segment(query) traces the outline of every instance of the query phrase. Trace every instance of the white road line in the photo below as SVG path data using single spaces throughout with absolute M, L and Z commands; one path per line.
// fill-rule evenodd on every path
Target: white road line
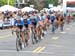
M 68 26 L 71 28 L 72 26 L 73 25 Z
M 17 52 L 32 52 L 30 51 L 22 51 L 10 50 L 0 50 L 0 52 L 10 52 L 8 53 Z
M 0 36 L 0 39 L 5 38 L 12 36 L 12 34 L 7 34 L 9 35 Z
M 0 52 L 12 53 L 34 53 L 33 51 L 22 51 L 10 50 L 0 50 Z M 40 52 L 39 54 L 55 54 L 52 52 Z M 36 51 L 35 53 L 38 54 Z
M 70 30 L 70 28 L 66 28 L 66 30 Z
M 52 45 L 50 46 L 59 47 L 64 47 L 62 45 L 58 45 L 54 44 L 56 45 Z
M 64 34 L 67 32 L 64 31 L 59 33 Z
M 52 37 L 52 40 L 56 40 L 60 38 L 58 37 Z
M 75 54 L 72 55 L 75 56 Z

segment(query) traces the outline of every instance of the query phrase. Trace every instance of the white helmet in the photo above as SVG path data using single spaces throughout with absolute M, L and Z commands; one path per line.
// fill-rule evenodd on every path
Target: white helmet
M 23 19 L 27 19 L 28 17 L 27 16 L 23 16 Z
M 34 19 L 34 16 L 31 16 L 30 19 Z
M 21 20 L 21 16 L 16 16 L 15 20 L 16 19 L 17 20 Z

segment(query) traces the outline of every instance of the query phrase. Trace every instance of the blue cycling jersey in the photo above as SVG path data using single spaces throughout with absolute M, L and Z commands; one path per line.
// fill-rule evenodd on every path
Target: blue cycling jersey
M 34 16 L 34 19 L 37 23 L 39 20 L 40 19 L 36 16 Z
M 47 16 L 41 16 L 41 20 L 44 20 L 46 17 Z
M 31 20 L 32 25 L 37 25 L 37 20 L 35 18 Z
M 23 19 L 24 23 L 29 24 L 31 24 L 31 20 L 29 19 L 28 18 L 25 22 Z
M 28 23 L 28 24 L 32 24 L 31 20 L 29 19 L 27 19 Z
M 24 25 L 24 24 L 23 20 L 19 20 L 19 22 L 16 20 L 15 19 L 14 25 L 16 26 L 20 25 Z
M 50 16 L 51 23 L 53 23 L 55 21 L 56 17 L 54 16 Z

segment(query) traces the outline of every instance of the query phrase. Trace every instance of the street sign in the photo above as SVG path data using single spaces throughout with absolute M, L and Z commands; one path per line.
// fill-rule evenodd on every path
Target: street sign
M 49 4 L 49 8 L 52 8 L 53 6 L 53 4 Z
M 34 8 L 34 5 L 30 5 L 31 8 Z

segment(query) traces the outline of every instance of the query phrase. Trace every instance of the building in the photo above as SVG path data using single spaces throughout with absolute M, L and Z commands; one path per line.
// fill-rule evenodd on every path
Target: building
M 67 7 L 75 7 L 75 0 L 70 0 L 65 3 L 67 3 Z
M 21 8 L 25 7 L 25 6 L 27 3 L 28 2 L 31 0 L 15 0 L 16 4 L 15 2 L 16 7 Z
M 58 4 L 61 5 L 63 2 L 63 0 L 58 0 Z

